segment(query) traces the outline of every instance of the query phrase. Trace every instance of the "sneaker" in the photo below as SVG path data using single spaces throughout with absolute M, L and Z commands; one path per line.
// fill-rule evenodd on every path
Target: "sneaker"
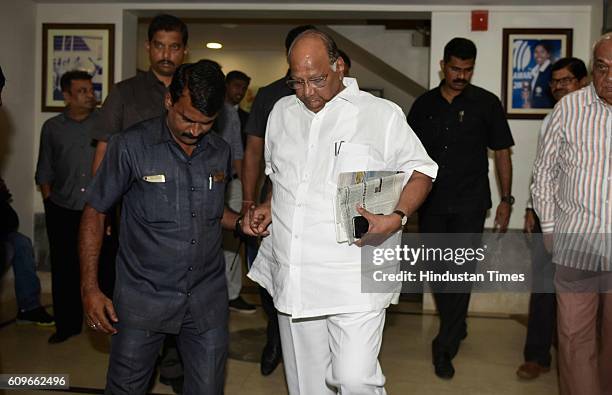
M 27 311 L 23 312 L 22 311 L 18 312 L 16 320 L 17 324 L 35 324 L 39 326 L 51 326 L 55 325 L 54 318 L 46 312 L 46 311 L 43 307 L 39 307 L 32 310 Z
M 256 312 L 256 307 L 253 305 L 248 303 L 243 299 L 240 296 L 235 299 L 229 301 L 229 310 L 244 314 L 252 314 Z

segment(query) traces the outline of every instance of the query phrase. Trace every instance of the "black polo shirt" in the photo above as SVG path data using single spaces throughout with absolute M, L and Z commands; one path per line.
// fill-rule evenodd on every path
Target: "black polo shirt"
M 296 93 L 286 85 L 287 75 L 258 90 L 257 94 L 253 103 L 244 131 L 246 135 L 251 135 L 264 138 L 266 130 L 268 117 L 277 101 L 283 97 Z
M 224 190 L 230 171 L 230 147 L 218 136 L 210 132 L 204 136 L 189 158 L 172 138 L 164 117 L 142 122 L 111 138 L 107 152 L 87 194 L 87 203 L 100 212 L 106 212 L 122 198 L 121 222 L 114 303 L 119 319 L 125 324 L 142 329 L 177 334 L 188 308 L 199 330 L 202 331 L 227 324 L 228 313 L 225 265 L 221 247 L 221 219 L 224 208 Z
M 429 155 L 439 166 L 438 174 L 431 192 L 419 212 L 423 214 L 445 214 L 489 209 L 492 205 L 488 177 L 489 164 L 487 148 L 498 150 L 508 148 L 515 145 L 499 99 L 493 94 L 479 87 L 469 85 L 450 103 L 441 95 L 440 86 L 425 93 L 415 101 L 408 116 L 408 122 L 422 142 Z
M 103 141 L 107 141 L 111 135 L 118 133 L 142 121 L 161 116 L 165 114 L 164 97 L 167 90 L 166 86 L 150 70 L 146 72 L 139 72 L 134 77 L 121 81 L 112 88 L 102 107 L 94 131 L 94 139 Z

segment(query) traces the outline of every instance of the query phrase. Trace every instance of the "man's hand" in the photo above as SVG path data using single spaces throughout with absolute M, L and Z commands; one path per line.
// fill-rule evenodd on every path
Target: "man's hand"
M 266 237 L 265 236 L 269 235 L 269 231 L 267 229 L 272 220 L 271 215 L 271 206 L 270 202 L 265 202 L 256 207 L 251 207 L 243 220 L 243 232 L 249 235 Z
M 363 216 L 369 222 L 368 232 L 361 237 L 355 244 L 360 247 L 367 245 L 378 246 L 390 236 L 402 228 L 401 224 L 402 220 L 399 215 L 395 214 L 385 215 L 374 214 L 359 206 L 356 207 L 359 214 Z
M 118 322 L 118 319 L 114 309 L 112 301 L 101 292 L 99 288 L 89 290 L 82 290 L 82 296 L 84 312 L 87 320 L 87 325 L 96 331 L 100 331 L 109 334 L 116 334 L 117 330 L 111 324 Z
M 523 232 L 526 233 L 530 234 L 534 232 L 536 221 L 535 214 L 533 210 L 531 209 L 527 209 L 525 213 L 524 220 L 524 225 Z
M 511 207 L 510 203 L 504 202 L 500 202 L 497 208 L 496 214 L 493 231 L 495 232 L 504 233 L 507 231 L 509 222 Z

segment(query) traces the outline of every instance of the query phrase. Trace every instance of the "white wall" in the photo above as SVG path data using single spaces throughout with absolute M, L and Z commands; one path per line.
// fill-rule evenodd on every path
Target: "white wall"
M 5 180 L 13 195 L 13 205 L 20 217 L 20 230 L 29 236 L 33 235 L 33 223 L 32 206 L 34 197 L 33 184 L 34 171 L 30 153 L 34 144 L 34 137 L 32 131 L 34 127 L 33 112 L 36 103 L 35 96 L 35 85 L 33 76 L 36 70 L 33 47 L 35 40 L 35 22 L 36 8 L 33 2 L 29 0 L 12 1 L 2 0 L 0 4 L 0 45 L 2 49 L 0 56 L 0 64 L 6 77 L 6 85 L 2 92 L 3 105 L 0 109 L 0 173 Z
M 501 93 L 502 57 L 502 28 L 573 28 L 573 55 L 588 62 L 590 54 L 591 40 L 591 10 L 589 6 L 529 7 L 489 7 L 489 30 L 485 32 L 470 32 L 470 15 L 472 7 L 464 6 L 432 13 L 432 28 L 430 76 L 430 87 L 437 86 L 439 82 L 439 62 L 442 57 L 444 45 L 453 37 L 465 37 L 474 41 L 478 49 L 476 67 L 472 83 L 491 91 L 499 97 Z M 511 120 L 509 122 L 515 142 L 512 158 L 513 164 L 513 185 L 512 190 L 516 200 L 510 222 L 510 228 L 522 228 L 525 205 L 529 194 L 529 183 L 537 142 L 537 136 L 541 121 L 537 120 Z M 490 160 L 490 171 L 489 176 L 492 188 L 493 210 L 486 223 L 486 227 L 492 227 L 495 207 L 500 200 L 492 160 Z

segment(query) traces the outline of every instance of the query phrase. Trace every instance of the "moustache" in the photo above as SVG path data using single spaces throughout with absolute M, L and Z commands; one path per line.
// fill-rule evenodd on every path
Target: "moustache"
M 466 84 L 468 83 L 467 80 L 461 79 L 456 79 L 451 82 L 456 83 Z
M 205 134 L 198 135 L 200 136 L 196 136 L 189 132 L 185 132 L 181 133 L 182 138 L 183 137 L 191 140 L 195 140 L 193 144 L 197 143 L 204 135 Z
M 175 65 L 172 61 L 166 60 L 162 60 L 157 62 L 158 65 L 167 66 L 171 66 L 175 67 Z

